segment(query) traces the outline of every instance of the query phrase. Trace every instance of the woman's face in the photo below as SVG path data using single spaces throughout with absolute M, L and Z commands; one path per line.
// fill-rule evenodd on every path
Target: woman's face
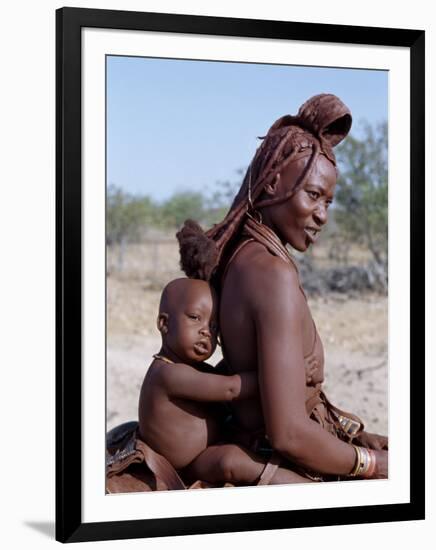
M 333 200 L 336 182 L 336 170 L 332 163 L 323 155 L 319 155 L 313 167 L 310 175 L 302 187 L 289 199 L 263 209 L 264 220 L 275 232 L 283 243 L 287 243 L 297 250 L 303 252 L 318 239 L 321 229 L 326 223 L 328 217 L 327 213 L 329 206 Z M 293 187 L 304 169 L 308 160 L 304 158 L 292 163 L 281 172 L 275 183 L 267 187 L 265 191 L 271 198 L 282 197 Z

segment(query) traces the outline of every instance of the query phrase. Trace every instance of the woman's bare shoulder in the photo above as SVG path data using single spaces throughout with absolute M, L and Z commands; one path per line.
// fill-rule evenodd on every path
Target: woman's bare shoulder
M 238 293 L 238 299 L 243 301 L 249 305 L 251 311 L 261 315 L 265 308 L 273 307 L 283 309 L 301 306 L 301 295 L 299 277 L 295 266 L 272 254 L 258 243 L 249 243 L 237 256 L 232 267 L 232 276 L 226 280 L 230 283 L 234 283 Z
M 272 254 L 262 244 L 255 242 L 250 242 L 240 252 L 235 259 L 234 264 L 234 272 L 246 283 L 254 282 L 258 285 L 265 285 L 268 287 L 278 284 L 281 288 L 281 285 L 299 288 L 299 277 L 295 266 Z

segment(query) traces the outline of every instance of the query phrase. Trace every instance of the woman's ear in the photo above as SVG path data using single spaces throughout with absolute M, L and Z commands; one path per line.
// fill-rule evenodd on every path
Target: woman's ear
M 159 314 L 157 318 L 157 327 L 159 331 L 162 335 L 167 334 L 168 330 L 168 323 L 169 315 L 166 313 L 159 313 Z
M 281 180 L 280 172 L 278 173 L 277 173 L 274 179 L 266 184 L 263 191 L 268 195 L 271 197 L 275 197 Z

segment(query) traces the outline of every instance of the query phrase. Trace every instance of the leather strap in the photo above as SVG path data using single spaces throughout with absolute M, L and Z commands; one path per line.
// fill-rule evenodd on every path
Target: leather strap
M 349 436 L 349 441 L 351 442 L 353 438 L 360 434 L 364 429 L 364 424 L 358 416 L 348 412 L 340 409 L 332 404 L 328 399 L 324 392 L 321 392 L 321 397 L 325 403 L 328 410 L 332 411 L 336 417 L 336 421 L 335 424 L 339 426 L 345 434 Z
M 175 469 L 166 458 L 156 452 L 148 445 L 139 438 L 138 431 L 138 422 L 134 421 L 122 424 L 111 430 L 107 435 L 106 466 L 108 479 L 127 470 L 130 465 L 137 463 L 145 463 L 148 468 L 155 477 L 157 490 L 182 490 L 187 488 Z
M 332 421 L 337 429 L 338 429 L 349 437 L 350 441 L 364 430 L 364 425 L 359 417 L 351 413 L 342 410 L 332 404 L 323 391 L 319 389 L 317 392 L 306 401 L 306 411 L 309 416 L 312 414 L 318 405 L 323 404 L 331 416 L 330 424 Z
M 162 481 L 167 486 L 168 490 L 183 490 L 187 488 L 174 468 L 166 458 L 156 452 L 142 441 L 137 438 L 136 447 L 143 455 L 145 462 L 155 476 L 157 481 Z
M 265 485 L 269 485 L 281 462 L 281 458 L 279 454 L 274 450 L 272 456 L 266 464 L 264 468 L 257 484 L 256 485 L 260 486 Z
M 305 406 L 306 404 L 306 411 L 309 416 L 313 411 L 315 407 L 323 402 L 320 395 L 320 390 L 317 391 L 317 392 L 308 399 L 307 400 Z

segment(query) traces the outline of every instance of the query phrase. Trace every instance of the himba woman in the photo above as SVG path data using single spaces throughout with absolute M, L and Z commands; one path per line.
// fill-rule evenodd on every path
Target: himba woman
M 211 281 L 220 295 L 220 327 L 224 360 L 231 372 L 238 373 L 255 369 L 258 375 L 259 398 L 238 402 L 233 408 L 233 427 L 228 437 L 253 450 L 266 455 L 271 476 L 279 463 L 313 480 L 330 480 L 360 478 L 386 478 L 388 473 L 388 438 L 365 432 L 360 419 L 333 406 L 322 391 L 324 376 L 323 346 L 316 329 L 299 277 L 297 266 L 285 245 L 303 253 L 316 241 L 327 220 L 329 206 L 333 200 L 338 172 L 333 148 L 347 136 L 351 126 L 351 113 L 338 97 L 330 94 L 321 94 L 308 100 L 295 116 L 285 115 L 273 124 L 257 150 L 231 207 L 223 221 L 204 233 L 196 222 L 188 220 L 178 234 L 182 266 L 187 276 Z

